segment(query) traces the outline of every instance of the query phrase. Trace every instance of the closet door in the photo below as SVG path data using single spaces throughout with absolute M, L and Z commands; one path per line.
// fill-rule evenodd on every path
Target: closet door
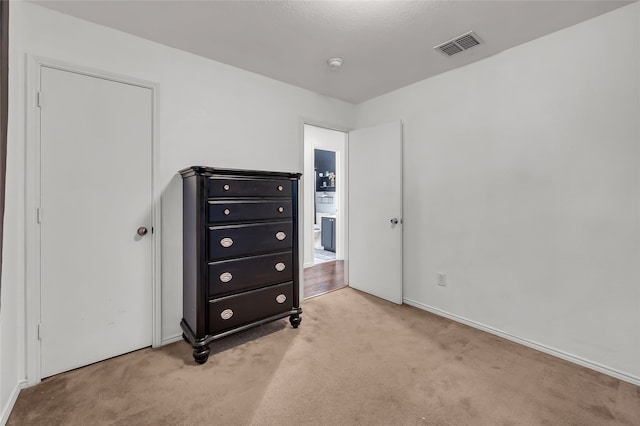
M 40 142 L 41 198 L 40 220 L 41 264 L 41 377 L 45 377 L 148 346 L 152 338 L 152 240 L 151 229 L 152 183 L 152 91 L 147 88 L 44 66 L 41 70 L 40 105 L 41 138 Z

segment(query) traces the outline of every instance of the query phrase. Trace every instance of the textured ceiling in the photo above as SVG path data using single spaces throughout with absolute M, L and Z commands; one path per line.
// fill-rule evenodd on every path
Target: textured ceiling
M 517 45 L 599 15 L 629 3 L 628 1 L 281 1 L 63 1 L 33 1 L 42 6 L 97 23 L 320 93 L 354 103 L 358 103 L 429 77 L 478 60 Z M 436 51 L 432 47 L 471 30 L 475 31 L 484 43 L 450 58 Z M 345 62 L 341 69 L 333 71 L 327 66 L 326 60 L 337 55 Z

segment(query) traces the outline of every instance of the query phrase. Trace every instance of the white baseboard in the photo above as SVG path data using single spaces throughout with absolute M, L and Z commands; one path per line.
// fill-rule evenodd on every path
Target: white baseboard
M 404 298 L 403 302 L 409 305 L 475 328 L 503 338 L 528 347 L 564 360 L 602 373 L 635 385 L 640 387 L 640 377 L 632 375 L 580 357 L 545 345 L 537 342 L 515 336 L 503 331 L 477 322 L 410 299 Z
M 183 340 L 181 334 L 177 334 L 179 335 L 171 336 L 162 340 L 160 346 L 162 346 L 173 343 L 179 341 Z
M 313 266 L 314 266 L 315 263 L 313 262 L 307 262 L 309 263 L 304 263 L 303 268 L 307 268 Z
M 5 426 L 8 420 L 8 419 L 20 393 L 21 389 L 27 386 L 27 381 L 22 381 L 17 383 L 6 405 L 2 409 L 0 420 L 0 425 Z

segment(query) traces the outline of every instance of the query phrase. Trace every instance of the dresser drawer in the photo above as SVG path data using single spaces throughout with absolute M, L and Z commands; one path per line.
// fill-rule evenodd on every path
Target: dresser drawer
M 209 223 L 232 222 L 277 219 L 288 219 L 292 217 L 292 204 L 291 199 L 283 199 L 281 200 L 267 200 L 263 201 L 257 200 L 245 200 L 241 201 L 227 200 L 209 200 L 207 207 L 207 215 Z
M 208 232 L 209 244 L 208 260 L 216 260 L 245 255 L 266 253 L 266 252 L 290 250 L 293 246 L 293 227 L 291 221 L 278 222 L 211 227 Z
M 214 333 L 231 329 L 235 327 L 289 311 L 293 308 L 293 281 L 269 287 L 211 300 L 209 304 L 209 333 Z
M 270 179 L 247 179 L 219 177 L 212 177 L 208 179 L 207 191 L 208 197 L 251 197 L 255 196 L 266 197 L 291 197 L 292 193 L 292 184 L 290 180 L 278 179 L 268 180 Z
M 216 262 L 208 263 L 208 287 L 210 296 L 217 296 L 266 286 L 293 280 L 293 256 L 292 251 Z

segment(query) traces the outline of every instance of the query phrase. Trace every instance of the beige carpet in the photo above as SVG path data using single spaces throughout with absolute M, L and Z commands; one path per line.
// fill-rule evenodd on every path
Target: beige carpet
M 209 362 L 202 366 L 193 363 L 190 346 L 181 341 L 158 349 L 145 349 L 47 379 L 39 385 L 22 391 L 8 423 L 12 425 L 89 425 L 104 424 L 137 425 L 538 425 L 640 425 L 640 388 L 518 345 L 408 306 L 397 306 L 347 288 L 305 301 L 302 326 L 294 331 L 285 319 L 214 343 Z

